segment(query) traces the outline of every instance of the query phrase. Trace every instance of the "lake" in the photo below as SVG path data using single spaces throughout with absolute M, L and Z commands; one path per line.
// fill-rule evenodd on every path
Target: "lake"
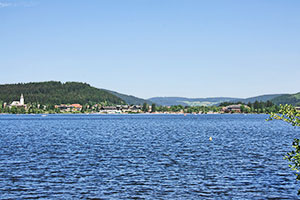
M 280 121 L 265 122 L 267 115 L 216 114 L 216 115 L 61 115 L 0 115 L 0 199 L 33 199 L 37 198 L 52 199 L 90 199 L 94 198 L 105 199 L 297 199 L 297 191 L 300 187 L 296 182 L 294 174 L 288 167 L 288 161 L 283 160 L 285 153 L 290 150 L 293 139 L 300 136 L 300 129 Z M 208 137 L 213 137 L 211 142 Z

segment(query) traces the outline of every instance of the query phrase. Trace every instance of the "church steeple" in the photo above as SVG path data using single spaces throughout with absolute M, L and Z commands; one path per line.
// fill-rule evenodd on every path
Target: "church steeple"
M 21 94 L 20 101 L 20 105 L 24 105 L 24 99 L 23 94 Z

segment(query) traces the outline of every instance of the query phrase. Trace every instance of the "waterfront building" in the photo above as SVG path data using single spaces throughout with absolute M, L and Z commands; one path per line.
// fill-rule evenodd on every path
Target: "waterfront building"
M 240 104 L 236 104 L 238 105 L 228 105 L 230 106 L 223 107 L 221 111 L 222 111 L 226 113 L 234 112 L 241 113 L 241 107 L 244 106 L 244 108 L 249 109 L 250 109 L 248 106 Z
M 66 104 L 62 104 L 60 105 L 55 105 L 55 108 L 57 108 L 61 110 L 62 111 L 68 112 L 71 111 L 81 111 L 82 107 L 82 105 L 78 104 L 72 104 L 68 105 Z
M 142 107 L 139 105 L 132 105 L 134 106 L 130 106 L 129 109 L 130 112 L 134 112 L 137 113 L 141 111 Z

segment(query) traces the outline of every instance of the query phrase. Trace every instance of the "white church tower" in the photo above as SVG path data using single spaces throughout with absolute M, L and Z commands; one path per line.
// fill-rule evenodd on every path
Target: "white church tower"
M 21 94 L 20 101 L 20 105 L 24 105 L 24 99 L 23 94 Z

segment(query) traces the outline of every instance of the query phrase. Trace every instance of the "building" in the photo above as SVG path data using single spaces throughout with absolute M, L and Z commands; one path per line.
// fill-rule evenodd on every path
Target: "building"
M 102 106 L 100 109 L 100 113 L 107 113 L 111 114 L 116 113 L 127 113 L 131 112 L 132 114 L 132 112 L 137 113 L 141 111 L 141 106 L 137 105 L 130 105 L 132 106 L 126 105 L 118 105 L 114 106 Z
M 141 110 L 143 108 L 139 105 L 131 105 L 133 106 L 129 106 L 129 108 L 125 111 L 128 112 L 135 113 L 139 113 Z
M 117 106 L 103 106 L 100 108 L 100 112 L 98 113 L 103 113 L 112 114 L 121 113 L 122 111 L 121 112 L 121 107 Z
M 62 111 L 68 112 L 71 111 L 81 111 L 82 107 L 82 105 L 78 104 L 69 104 L 71 105 L 67 104 L 69 105 L 63 104 L 59 105 L 55 105 L 55 108 L 57 108 L 61 110 Z
M 248 106 L 240 104 L 236 104 L 238 105 L 230 105 L 222 108 L 222 111 L 226 113 L 233 113 L 231 112 L 241 113 L 241 108 L 243 105 L 245 109 L 250 109 Z
M 102 109 L 100 110 L 109 111 L 115 111 L 119 109 L 115 106 L 104 106 L 100 108 Z
M 23 94 L 21 94 L 20 101 L 14 101 L 9 105 L 10 109 L 12 107 L 26 107 Z
M 296 111 L 299 112 L 300 112 L 300 107 L 295 107 Z

